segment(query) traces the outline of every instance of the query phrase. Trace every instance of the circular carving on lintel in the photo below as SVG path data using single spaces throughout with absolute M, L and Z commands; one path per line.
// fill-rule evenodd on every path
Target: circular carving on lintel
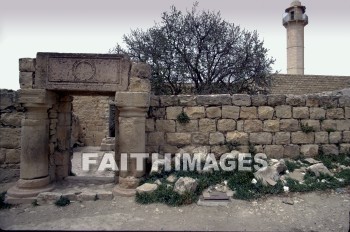
M 94 77 L 96 73 L 96 69 L 95 64 L 87 60 L 82 60 L 74 63 L 73 68 L 73 76 L 74 76 L 76 80 L 88 80 Z

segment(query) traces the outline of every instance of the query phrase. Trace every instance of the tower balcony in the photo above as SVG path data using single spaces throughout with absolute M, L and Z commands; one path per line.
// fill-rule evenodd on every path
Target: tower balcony
M 299 22 L 303 23 L 304 26 L 308 24 L 308 16 L 305 14 L 286 14 L 283 18 L 283 25 L 286 26 L 289 24 L 287 23 L 294 22 Z

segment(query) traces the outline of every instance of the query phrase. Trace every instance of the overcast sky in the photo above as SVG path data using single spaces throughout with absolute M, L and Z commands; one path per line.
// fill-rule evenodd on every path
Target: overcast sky
M 161 13 L 169 10 L 171 5 L 175 5 L 179 10 L 191 9 L 194 1 L 190 0 L 100 0 L 96 1 L 78 0 L 0 0 L 0 88 L 19 89 L 18 76 L 18 59 L 24 57 L 35 57 L 37 52 L 107 53 L 117 42 L 122 42 L 122 35 L 129 33 L 131 29 L 151 27 L 160 20 Z M 346 0 L 320 1 L 312 0 L 305 0 L 301 2 L 307 7 L 306 12 L 309 17 L 309 24 L 305 29 L 305 74 L 330 75 L 343 75 L 350 76 L 350 44 L 350 13 L 350 1 Z M 273 68 L 282 73 L 286 73 L 286 31 L 282 24 L 282 16 L 285 10 L 290 4 L 291 0 L 198 0 L 200 9 L 207 9 L 221 12 L 223 19 L 241 26 L 249 30 L 257 30 L 269 50 L 269 55 L 275 58 L 276 62 Z

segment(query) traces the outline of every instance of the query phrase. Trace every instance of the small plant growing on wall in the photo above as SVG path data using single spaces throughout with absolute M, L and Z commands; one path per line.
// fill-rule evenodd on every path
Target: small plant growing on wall
M 331 132 L 335 132 L 335 129 L 331 128 L 327 128 L 326 131 L 326 132 L 330 133 Z
M 186 113 L 185 112 L 181 112 L 177 117 L 177 121 L 182 124 L 187 124 L 190 120 L 190 119 Z
M 301 124 L 301 129 L 304 133 L 309 134 L 307 133 L 314 132 L 315 131 L 313 127 L 308 125 L 308 123 L 304 124 Z
M 237 147 L 241 145 L 238 141 L 230 141 L 232 142 L 228 142 L 226 145 L 229 150 L 229 151 L 236 150 L 237 150 Z

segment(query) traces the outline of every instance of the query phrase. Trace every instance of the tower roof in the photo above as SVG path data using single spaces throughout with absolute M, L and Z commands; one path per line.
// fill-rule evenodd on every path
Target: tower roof
M 301 6 L 301 2 L 297 0 L 293 1 L 290 5 L 291 7 L 296 6 Z
M 284 11 L 287 13 L 291 10 L 296 7 L 299 8 L 301 8 L 303 13 L 305 13 L 306 9 L 306 7 L 302 5 L 300 1 L 298 0 L 294 0 L 296 1 L 291 1 L 293 2 L 289 5 L 291 6 Z

